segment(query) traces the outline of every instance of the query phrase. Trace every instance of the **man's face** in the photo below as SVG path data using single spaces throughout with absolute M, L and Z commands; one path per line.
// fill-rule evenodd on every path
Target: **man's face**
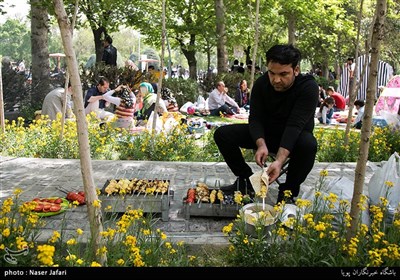
M 98 87 L 99 92 L 104 93 L 109 89 L 109 84 L 108 82 L 104 82 L 104 85 L 99 84 Z
M 268 63 L 268 75 L 271 83 L 275 90 L 279 92 L 283 92 L 287 90 L 293 85 L 295 78 L 299 73 L 299 66 L 297 66 L 293 69 L 291 65 L 292 64 L 283 65 L 275 62 L 272 62 Z

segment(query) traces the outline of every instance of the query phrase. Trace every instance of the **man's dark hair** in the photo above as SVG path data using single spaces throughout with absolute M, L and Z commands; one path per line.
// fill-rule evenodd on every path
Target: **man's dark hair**
M 108 42 L 110 44 L 112 44 L 113 40 L 112 39 L 109 35 L 106 35 L 104 40 Z
M 357 100 L 354 102 L 354 106 L 359 105 L 357 106 L 363 107 L 365 104 L 366 103 L 362 100 Z
M 354 58 L 350 57 L 346 60 L 349 61 L 354 62 Z
M 109 83 L 110 83 L 108 79 L 106 77 L 102 76 L 100 76 L 98 80 L 98 83 L 96 84 L 103 86 L 106 82 Z
M 267 65 L 269 62 L 273 62 L 285 65 L 291 64 L 293 69 L 294 68 L 300 63 L 301 59 L 301 55 L 300 51 L 291 44 L 284 44 L 280 45 L 276 45 L 270 48 L 266 53 Z

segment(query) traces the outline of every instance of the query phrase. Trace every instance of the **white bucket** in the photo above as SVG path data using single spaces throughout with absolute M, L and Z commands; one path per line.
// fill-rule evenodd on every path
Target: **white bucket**
M 257 237 L 256 227 L 263 227 L 262 232 L 264 234 L 268 234 L 272 228 L 272 226 L 276 223 L 277 215 L 276 211 L 275 211 L 273 206 L 264 203 L 264 210 L 262 203 L 251 203 L 247 204 L 240 209 L 240 216 L 244 217 L 245 225 L 245 230 L 246 234 L 251 235 L 249 236 Z

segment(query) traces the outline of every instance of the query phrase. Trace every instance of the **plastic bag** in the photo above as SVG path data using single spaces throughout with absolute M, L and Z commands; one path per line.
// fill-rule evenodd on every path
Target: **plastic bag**
M 163 130 L 163 125 L 162 121 L 158 115 L 159 114 L 154 114 L 154 111 L 153 111 L 148 119 L 146 124 L 146 128 L 148 131 L 152 131 L 153 123 L 153 119 L 155 115 L 156 119 L 156 123 L 155 132 L 157 133 Z
M 205 108 L 205 100 L 203 96 L 199 95 L 197 99 L 196 105 L 198 110 L 204 110 Z
M 383 110 L 380 112 L 382 117 L 383 117 L 388 125 L 395 126 L 397 124 L 398 120 L 398 115 L 396 111 L 396 113 L 392 113 L 388 111 Z
M 389 222 L 393 219 L 393 216 L 396 211 L 399 211 L 400 195 L 400 155 L 396 152 L 390 156 L 387 162 L 385 162 L 381 168 L 376 170 L 370 179 L 368 187 L 370 200 L 371 200 L 371 205 L 376 205 L 380 204 L 380 197 L 386 197 L 388 201 L 387 209 L 389 216 L 388 218 Z M 392 183 L 393 187 L 389 187 Z
M 182 113 L 186 114 L 187 113 L 187 109 L 192 106 L 193 106 L 195 105 L 191 102 L 187 102 L 183 105 L 182 106 L 179 111 Z
M 348 201 L 350 205 L 353 197 L 354 182 L 346 177 L 337 177 L 327 182 L 320 190 L 321 194 L 320 198 L 323 197 L 328 197 L 330 193 L 337 195 L 337 199 L 334 204 L 334 208 L 330 212 L 335 216 L 332 222 L 333 228 L 340 228 L 340 226 L 343 222 L 341 217 L 337 216 L 340 212 L 340 201 L 344 200 Z M 368 211 L 369 205 L 364 205 L 366 210 L 362 211 L 361 216 L 361 222 L 369 227 L 370 226 L 369 209 Z M 302 195 L 302 199 L 306 199 L 314 202 L 315 194 L 315 190 L 313 188 L 306 192 Z M 350 206 L 349 206 L 348 211 L 350 211 Z

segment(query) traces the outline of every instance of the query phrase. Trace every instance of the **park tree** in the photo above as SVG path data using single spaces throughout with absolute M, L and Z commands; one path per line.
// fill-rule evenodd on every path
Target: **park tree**
M 351 218 L 350 227 L 347 233 L 347 239 L 350 243 L 351 238 L 355 237 L 360 217 L 360 202 L 365 180 L 365 174 L 368 157 L 372 124 L 373 111 L 375 99 L 378 69 L 379 58 L 381 43 L 384 37 L 384 27 L 387 14 L 387 0 L 377 0 L 373 25 L 371 29 L 371 35 L 370 50 L 371 56 L 370 65 L 370 69 L 367 88 L 367 98 L 366 102 L 362 128 L 361 127 L 360 146 L 359 153 L 355 171 L 355 176 L 353 193 L 353 197 L 351 203 L 350 216 Z
M 116 31 L 123 25 L 125 24 L 128 17 L 134 22 L 136 19 L 135 8 L 139 1 L 119 0 L 105 0 L 101 1 L 93 0 L 81 0 L 79 3 L 79 13 L 85 15 L 87 24 L 90 26 L 93 34 L 96 57 L 97 62 L 101 61 L 103 53 L 103 46 L 102 41 L 106 35 Z M 78 25 L 83 24 L 82 20 L 77 20 Z M 127 12 L 132 10 L 132 13 Z
M 227 57 L 226 44 L 227 38 L 225 30 L 225 14 L 226 12 L 224 4 L 224 0 L 215 0 L 216 25 L 217 45 L 217 67 L 218 73 L 222 73 L 227 72 Z
M 45 96 L 50 91 L 50 69 L 49 62 L 48 39 L 49 25 L 48 27 L 49 18 L 48 14 L 47 3 L 40 0 L 31 0 L 31 9 L 30 13 L 31 19 L 31 38 L 32 52 L 32 94 L 30 100 L 25 104 L 26 108 L 31 108 L 34 110 L 40 109 Z
M 90 153 L 90 148 L 88 134 L 88 129 L 83 104 L 83 97 L 82 86 L 79 73 L 78 64 L 72 42 L 72 29 L 65 9 L 62 0 L 53 0 L 55 11 L 60 28 L 65 53 L 68 67 L 68 71 L 70 75 L 72 88 L 74 93 L 73 96 L 78 133 L 79 152 L 81 164 L 81 170 L 85 193 L 87 209 L 89 218 L 91 235 L 92 248 L 92 255 L 96 257 L 98 262 L 103 266 L 106 264 L 107 258 L 105 254 L 97 254 L 97 253 L 103 245 L 100 234 L 103 230 L 102 221 L 102 213 L 100 207 L 95 206 L 99 204 L 99 202 L 94 181 Z
M 166 5 L 166 36 L 170 43 L 172 48 L 179 48 L 187 60 L 189 67 L 189 76 L 193 79 L 197 79 L 197 64 L 196 53 L 201 48 L 198 44 L 198 40 L 199 34 L 208 34 L 210 29 L 215 30 L 215 18 L 214 3 L 206 0 L 193 0 L 189 1 L 169 1 Z M 152 43 L 155 46 L 160 47 L 161 43 L 161 17 L 162 12 L 158 1 L 138 2 L 136 6 L 127 7 L 130 15 L 135 15 L 135 17 L 128 18 L 128 25 L 133 26 L 146 36 L 145 40 Z M 211 40 L 216 40 L 215 34 Z
M 12 60 L 16 62 L 16 61 L 24 58 L 26 65 L 30 65 L 31 59 L 30 60 L 31 54 L 30 31 L 27 26 L 25 22 L 22 22 L 16 19 L 8 19 L 4 24 L 0 25 L 0 41 L 2 42 L 0 46 L 0 53 L 4 57 L 8 57 Z
M 385 27 L 384 25 L 385 30 L 384 32 L 385 36 L 384 40 L 382 44 L 381 54 L 382 60 L 389 62 L 399 73 L 398 69 L 400 69 L 400 40 L 397 38 L 400 38 L 400 1 L 394 0 L 390 0 L 388 3 L 388 12 Z
M 347 14 L 341 4 L 336 1 L 328 2 L 319 0 L 313 2 L 307 3 L 308 8 L 313 12 L 303 14 L 299 27 L 297 38 L 298 47 L 303 50 L 303 56 L 309 60 L 312 66 L 320 68 L 322 72 L 322 76 L 328 79 L 330 67 L 333 65 L 333 70 L 337 71 L 338 68 L 342 63 L 349 52 L 354 53 L 353 45 L 355 46 L 356 25 L 354 23 L 357 19 L 356 14 Z M 307 26 L 307 28 L 302 28 L 302 26 Z

